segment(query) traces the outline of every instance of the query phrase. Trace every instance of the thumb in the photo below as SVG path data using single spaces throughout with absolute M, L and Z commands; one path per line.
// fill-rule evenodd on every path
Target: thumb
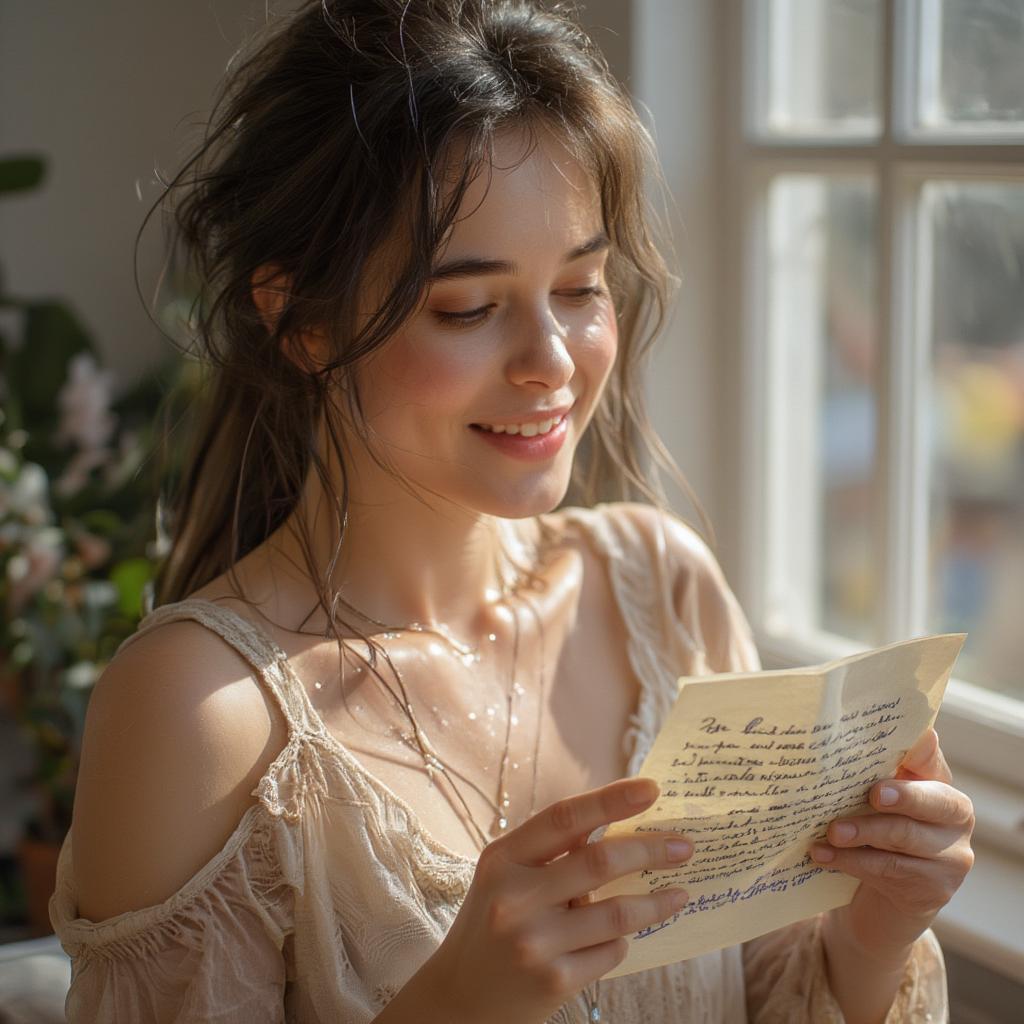
M 929 728 L 908 751 L 901 762 L 898 776 L 904 778 L 934 779 L 948 783 L 953 778 L 939 746 L 938 734 L 934 728 Z

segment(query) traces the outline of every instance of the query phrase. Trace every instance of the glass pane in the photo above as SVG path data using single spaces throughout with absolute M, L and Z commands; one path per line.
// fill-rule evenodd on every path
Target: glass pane
M 1024 185 L 942 183 L 929 184 L 924 193 L 924 210 L 930 230 L 933 271 L 931 290 L 934 403 L 932 427 L 929 630 L 969 632 L 957 665 L 958 677 L 1024 698 L 1024 382 Z
M 776 135 L 811 136 L 876 137 L 881 131 L 880 57 L 882 42 L 882 5 L 880 0 L 768 0 L 766 23 L 767 95 L 764 130 Z
M 1024 131 L 1024 4 L 1019 0 L 921 0 L 919 115 L 921 125 L 926 128 L 961 128 Z
M 799 589 L 781 602 L 789 607 L 787 627 L 824 630 L 869 643 L 875 642 L 878 584 L 874 556 L 873 505 L 876 433 L 876 194 L 871 180 L 786 174 L 776 179 L 770 193 L 769 228 L 770 247 L 769 342 L 776 366 L 774 393 L 782 436 L 772 438 L 788 459 L 770 485 L 782 489 L 779 513 L 785 560 L 778 565 L 777 587 Z

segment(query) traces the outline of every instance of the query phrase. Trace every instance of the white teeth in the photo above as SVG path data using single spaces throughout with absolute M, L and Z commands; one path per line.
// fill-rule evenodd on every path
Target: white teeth
M 545 434 L 561 422 L 562 416 L 535 423 L 505 426 L 492 426 L 485 424 L 479 424 L 482 428 L 495 433 L 505 433 L 530 437 Z

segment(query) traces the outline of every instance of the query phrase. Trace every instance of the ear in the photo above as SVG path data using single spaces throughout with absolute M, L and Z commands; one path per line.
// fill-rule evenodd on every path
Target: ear
M 253 302 L 268 332 L 272 332 L 287 302 L 291 287 L 291 278 L 278 266 L 269 264 L 259 267 L 253 274 L 251 280 Z M 282 340 L 282 353 L 304 372 L 309 372 L 329 361 L 327 341 L 322 331 L 308 330 Z

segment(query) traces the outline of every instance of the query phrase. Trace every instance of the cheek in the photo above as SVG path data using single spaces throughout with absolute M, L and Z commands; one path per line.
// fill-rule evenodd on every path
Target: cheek
M 369 420 L 379 415 L 421 411 L 428 414 L 442 410 L 447 406 L 457 407 L 477 384 L 482 368 L 482 353 L 474 353 L 455 345 L 440 346 L 410 337 L 388 347 L 367 365 L 359 380 Z
M 584 332 L 580 358 L 586 361 L 587 369 L 590 375 L 604 381 L 614 365 L 618 350 L 618 328 L 615 310 L 610 306 L 589 324 Z

